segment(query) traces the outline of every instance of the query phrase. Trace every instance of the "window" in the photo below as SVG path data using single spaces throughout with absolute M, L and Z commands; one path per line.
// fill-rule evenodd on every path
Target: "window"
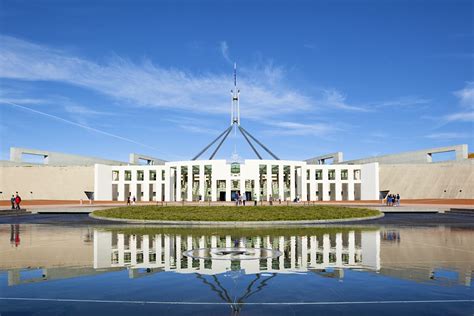
M 165 170 L 162 170 L 162 181 L 166 180 L 165 179 Z
M 305 170 L 307 171 L 307 175 L 306 179 L 309 180 L 310 180 L 310 170 L 309 169 Z
M 131 181 L 132 174 L 130 170 L 126 170 L 125 173 L 125 181 Z
M 328 179 L 331 180 L 335 180 L 336 176 L 335 175 L 335 171 L 334 169 L 330 169 L 328 172 Z
M 361 178 L 361 170 L 357 169 L 358 170 L 354 170 L 354 180 L 360 180 Z
M 322 180 L 323 178 L 323 170 L 319 169 L 317 171 L 316 169 L 315 176 L 316 180 Z
M 348 171 L 347 169 L 343 169 L 342 171 L 341 169 L 341 180 L 348 180 Z
M 144 171 L 142 170 L 137 170 L 137 180 L 139 181 L 143 181 L 144 179 Z
M 149 176 L 149 180 L 154 181 L 156 180 L 156 172 L 155 170 L 151 170 Z
M 240 172 L 240 164 L 238 163 L 232 163 L 231 166 L 231 173 L 234 174 L 239 174 Z
M 112 181 L 119 181 L 119 171 L 117 170 L 113 170 L 112 173 Z

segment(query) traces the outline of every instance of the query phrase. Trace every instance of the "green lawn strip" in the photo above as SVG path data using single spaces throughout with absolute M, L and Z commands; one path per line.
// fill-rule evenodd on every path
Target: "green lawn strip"
M 380 211 L 363 208 L 354 208 L 348 207 L 319 205 L 315 206 L 248 206 L 244 207 L 226 206 L 163 206 L 148 205 L 144 206 L 131 206 L 114 208 L 103 210 L 94 211 L 94 215 L 111 218 L 145 220 L 181 221 L 282 221 L 343 219 L 354 218 L 367 217 L 379 215 Z

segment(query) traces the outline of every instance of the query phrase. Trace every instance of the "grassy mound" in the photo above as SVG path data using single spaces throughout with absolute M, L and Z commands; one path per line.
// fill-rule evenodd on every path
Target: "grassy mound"
M 142 220 L 183 221 L 220 221 L 224 222 L 249 221 L 290 221 L 313 220 L 346 219 L 352 218 L 369 217 L 379 215 L 379 211 L 370 209 L 320 205 L 314 206 L 247 206 L 243 207 L 227 206 L 162 206 L 149 205 L 145 206 L 131 206 L 114 208 L 94 211 L 93 214 L 98 216 L 110 218 Z

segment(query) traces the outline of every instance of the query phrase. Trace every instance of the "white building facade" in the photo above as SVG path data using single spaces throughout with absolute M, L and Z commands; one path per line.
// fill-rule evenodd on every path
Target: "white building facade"
M 247 201 L 268 201 L 272 200 L 291 201 L 297 199 L 303 201 L 314 201 L 375 200 L 379 198 L 379 168 L 378 163 L 355 165 L 344 164 L 326 165 L 309 164 L 304 161 L 272 160 L 246 160 L 240 163 L 229 163 L 225 160 L 192 160 L 167 162 L 162 165 L 123 165 L 117 166 L 96 164 L 94 174 L 94 199 L 101 201 L 126 201 L 128 197 L 135 197 L 137 201 L 163 201 L 167 202 L 192 201 L 232 201 L 238 193 L 245 196 Z

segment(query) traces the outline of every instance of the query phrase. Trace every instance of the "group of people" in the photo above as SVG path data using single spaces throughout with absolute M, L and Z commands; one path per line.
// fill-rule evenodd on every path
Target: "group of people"
M 21 199 L 21 198 L 17 191 L 16 194 L 11 196 L 11 209 L 15 209 L 19 210 L 21 209 L 20 204 L 22 200 Z
M 240 190 L 239 192 L 237 192 L 235 196 L 235 200 L 236 206 L 242 205 L 243 206 L 247 205 L 246 204 L 246 194 L 240 194 Z
M 400 195 L 398 194 L 389 194 L 386 198 L 386 205 L 389 206 L 399 206 L 400 204 Z
M 133 203 L 134 206 L 136 203 L 136 198 L 134 195 L 132 199 L 131 198 L 129 195 L 127 198 L 127 205 L 131 205 Z

